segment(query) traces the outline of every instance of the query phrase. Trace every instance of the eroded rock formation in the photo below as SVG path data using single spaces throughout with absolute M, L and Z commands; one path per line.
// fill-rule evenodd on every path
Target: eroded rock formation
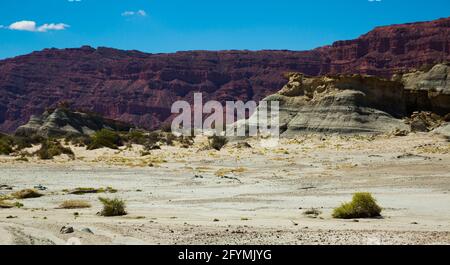
M 130 130 L 130 126 L 121 122 L 116 121 L 103 118 L 97 115 L 70 111 L 63 108 L 57 108 L 57 109 L 45 111 L 42 115 L 33 115 L 27 123 L 17 129 L 15 134 L 19 136 L 28 136 L 37 135 L 45 137 L 54 137 L 74 135 L 91 135 L 96 131 L 103 129 L 109 129 L 119 131 L 126 131 Z
M 392 80 L 377 77 L 361 75 L 343 75 L 316 77 L 306 77 L 300 73 L 290 73 L 288 77 L 289 81 L 279 92 L 264 99 L 268 101 L 280 101 L 280 125 L 283 136 L 290 136 L 302 133 L 326 133 L 355 134 L 368 133 L 372 134 L 404 131 L 427 132 L 434 130 L 445 124 L 450 112 L 450 108 L 448 74 L 450 66 L 444 64 L 440 64 L 433 67 L 427 72 L 420 71 L 407 74 L 394 76 Z M 251 121 L 256 118 L 252 117 Z

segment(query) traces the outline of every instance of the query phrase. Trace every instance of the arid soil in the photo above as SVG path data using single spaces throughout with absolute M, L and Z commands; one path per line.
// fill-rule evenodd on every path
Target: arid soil
M 42 161 L 30 157 L 28 162 L 5 156 L 0 156 L 0 185 L 12 185 L 14 190 L 0 190 L 0 195 L 40 185 L 45 186 L 44 197 L 20 200 L 25 205 L 21 208 L 0 209 L 0 244 L 7 244 L 180 244 L 450 244 L 450 141 L 433 134 L 412 134 L 406 137 L 382 136 L 302 136 L 295 139 L 282 139 L 277 147 L 263 148 L 260 141 L 255 139 L 248 141 L 253 148 L 237 148 L 231 144 L 220 151 L 200 150 L 201 141 L 188 149 L 177 147 L 164 147 L 141 157 L 140 146 L 118 150 L 102 149 L 90 152 L 81 147 L 73 147 L 77 158 L 59 157 L 52 161 Z M 349 200 L 354 192 L 371 192 L 383 208 L 382 219 L 338 220 L 331 217 L 332 209 Z M 102 209 L 98 196 L 123 198 L 127 204 L 128 215 L 120 217 L 103 217 L 96 214 Z M 118 193 L 71 195 L 65 191 L 79 187 L 113 187 Z M 86 209 L 57 209 L 62 202 L 69 199 L 88 200 L 93 206 Z M 306 209 L 315 208 L 323 212 L 315 218 L 302 214 Z M 75 233 L 60 234 L 62 226 L 73 226 Z

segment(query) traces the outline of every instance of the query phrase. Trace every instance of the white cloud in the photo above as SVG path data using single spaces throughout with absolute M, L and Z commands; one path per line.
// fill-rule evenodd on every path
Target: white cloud
M 135 15 L 135 12 L 133 11 L 126 11 L 121 14 L 123 16 L 131 16 Z
M 83 0 L 68 0 L 68 2 L 81 2 Z
M 24 20 L 25 21 L 20 21 L 12 23 L 9 27 L 9 29 L 13 30 L 26 31 L 36 31 L 36 22 L 32 21 L 28 21 Z
M 11 30 L 23 31 L 36 32 L 46 32 L 52 30 L 57 30 L 55 31 L 64 30 L 69 27 L 71 27 L 69 25 L 62 23 L 56 23 L 58 24 L 53 23 L 47 24 L 47 23 L 40 26 L 37 26 L 36 22 L 32 21 L 22 20 L 24 21 L 20 21 L 12 23 L 8 28 Z
M 138 9 L 137 14 L 141 16 L 145 16 L 148 14 L 143 10 L 139 10 Z
M 42 32 L 46 32 L 50 30 L 55 30 L 59 31 L 60 30 L 64 30 L 70 26 L 66 24 L 60 23 L 56 24 L 52 23 L 50 24 L 45 24 L 37 28 L 37 31 Z
M 123 16 L 140 16 L 144 17 L 148 15 L 147 14 L 145 10 L 138 10 L 136 11 L 126 11 L 121 14 Z

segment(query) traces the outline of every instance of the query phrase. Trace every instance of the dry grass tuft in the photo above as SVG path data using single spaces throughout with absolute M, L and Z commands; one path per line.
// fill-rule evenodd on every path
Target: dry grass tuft
M 17 199 L 22 199 L 37 198 L 43 196 L 43 194 L 42 194 L 37 191 L 33 189 L 26 189 L 19 191 L 12 194 L 11 195 L 11 196 Z
M 91 206 L 91 205 L 88 201 L 78 200 L 66 200 L 68 201 L 64 201 L 59 207 L 61 209 L 75 209 L 90 208 Z

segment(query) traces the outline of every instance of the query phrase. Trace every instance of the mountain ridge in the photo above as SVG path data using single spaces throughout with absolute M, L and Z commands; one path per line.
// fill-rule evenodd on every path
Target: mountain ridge
M 62 101 L 70 103 L 74 109 L 93 111 L 110 118 L 128 122 L 143 128 L 154 128 L 171 119 L 170 105 L 177 100 L 192 100 L 193 92 L 202 92 L 206 100 L 213 99 L 223 102 L 227 100 L 254 100 L 258 101 L 282 88 L 286 81 L 283 76 L 287 72 L 299 72 L 311 76 L 345 74 L 361 74 L 388 77 L 400 72 L 408 72 L 424 66 L 450 60 L 449 46 L 450 18 L 445 18 L 428 22 L 421 22 L 378 27 L 354 40 L 338 41 L 330 45 L 307 51 L 269 50 L 254 51 L 244 50 L 210 51 L 182 51 L 174 53 L 151 54 L 133 50 L 125 51 L 104 47 L 93 48 L 88 46 L 66 49 L 48 49 L 0 61 L 0 131 L 10 132 L 26 122 L 31 115 L 42 113 L 45 109 L 54 107 Z

